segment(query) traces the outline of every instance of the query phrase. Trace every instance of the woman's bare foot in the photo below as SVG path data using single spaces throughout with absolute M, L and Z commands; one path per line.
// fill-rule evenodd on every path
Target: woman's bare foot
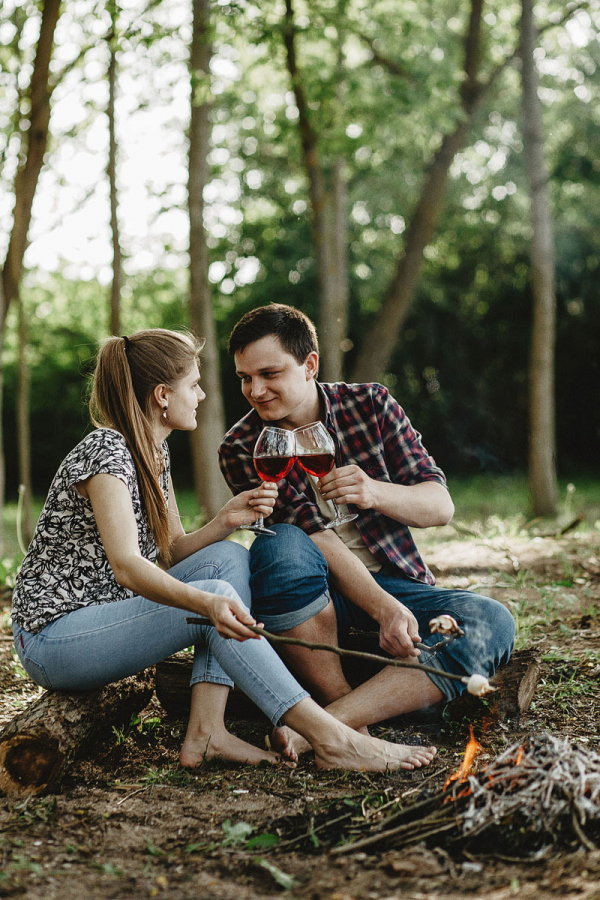
M 199 766 L 205 761 L 214 758 L 220 758 L 230 762 L 252 765 L 257 765 L 264 761 L 274 764 L 284 764 L 294 768 L 296 762 L 288 756 L 284 759 L 280 753 L 263 750 L 239 738 L 222 728 L 214 730 L 211 734 L 197 733 L 191 735 L 187 733 L 180 753 L 180 762 L 182 766 L 192 768 Z
M 315 749 L 315 760 L 317 767 L 325 769 L 341 768 L 348 770 L 381 771 L 419 768 L 430 763 L 437 752 L 435 747 L 425 747 L 397 744 L 371 737 L 351 729 L 343 725 L 338 740 L 318 745 Z
M 297 762 L 299 756 L 308 752 L 312 751 L 313 748 L 307 740 L 288 726 L 274 727 L 271 736 L 271 746 L 285 757 Z M 369 737 L 368 727 L 364 726 L 357 730 L 359 733 Z

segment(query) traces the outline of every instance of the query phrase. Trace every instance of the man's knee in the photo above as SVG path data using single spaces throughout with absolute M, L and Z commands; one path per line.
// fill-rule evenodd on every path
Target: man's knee
M 254 540 L 250 552 L 251 587 L 254 614 L 262 621 L 269 630 L 280 631 L 295 627 L 320 612 L 329 603 L 328 571 L 326 562 L 321 552 L 304 532 L 292 525 L 280 524 L 274 526 L 275 537 L 261 536 Z

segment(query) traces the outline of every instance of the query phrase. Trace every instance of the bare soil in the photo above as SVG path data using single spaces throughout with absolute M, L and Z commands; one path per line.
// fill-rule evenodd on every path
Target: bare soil
M 129 729 L 103 734 L 85 756 L 72 764 L 53 795 L 19 802 L 0 797 L 0 898 L 63 900 L 138 897 L 250 900 L 282 894 L 301 900 L 364 900 L 456 898 L 600 898 L 600 851 L 584 846 L 576 839 L 551 845 L 540 860 L 527 854 L 509 855 L 499 832 L 493 845 L 456 842 L 452 849 L 433 838 L 425 844 L 388 847 L 336 856 L 328 852 L 332 843 L 349 838 L 343 822 L 362 821 L 385 802 L 400 797 L 407 804 L 441 790 L 447 776 L 459 766 L 468 736 L 468 721 L 444 717 L 395 720 L 372 730 L 396 741 L 436 743 L 439 755 L 427 770 L 376 775 L 319 772 L 310 758 L 303 759 L 297 769 L 233 767 L 215 761 L 191 775 L 176 764 L 184 723 L 168 717 L 155 698 Z M 441 585 L 472 587 L 506 603 L 518 620 L 520 648 L 536 648 L 542 656 L 542 677 L 531 708 L 520 720 L 504 721 L 487 730 L 478 718 L 474 728 L 486 751 L 476 764 L 480 767 L 516 740 L 539 731 L 551 731 L 600 753 L 600 534 L 591 532 L 555 538 L 500 537 L 493 540 L 443 540 L 424 548 Z M 14 659 L 6 629 L 0 641 L 0 724 L 7 721 L 39 694 Z M 237 720 L 231 729 L 260 745 L 269 729 L 266 722 Z

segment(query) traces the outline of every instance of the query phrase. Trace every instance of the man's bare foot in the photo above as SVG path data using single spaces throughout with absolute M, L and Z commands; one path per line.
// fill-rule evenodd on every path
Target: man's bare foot
M 252 765 L 257 765 L 265 761 L 275 765 L 283 763 L 291 767 L 295 767 L 295 761 L 288 756 L 284 759 L 280 753 L 263 750 L 235 736 L 224 728 L 214 731 L 210 734 L 202 734 L 186 735 L 180 754 L 180 762 L 182 766 L 192 768 L 199 766 L 205 761 L 214 758 L 220 758 L 230 762 Z
M 380 771 L 419 768 L 430 763 L 437 752 L 435 747 L 425 747 L 397 744 L 370 737 L 342 725 L 343 730 L 340 734 L 340 740 L 333 743 L 322 744 L 315 748 L 315 761 L 318 768 L 328 769 L 339 768 L 350 770 Z
M 280 753 L 285 757 L 296 762 L 300 755 L 312 750 L 312 747 L 308 741 L 288 726 L 282 726 L 280 727 L 274 727 L 271 734 L 270 742 L 273 749 Z

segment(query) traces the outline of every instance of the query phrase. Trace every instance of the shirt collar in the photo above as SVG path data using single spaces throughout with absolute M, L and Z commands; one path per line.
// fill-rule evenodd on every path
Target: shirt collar
M 316 386 L 320 397 L 323 403 L 325 411 L 325 424 L 334 429 L 334 421 L 330 399 L 326 390 L 322 383 L 316 382 Z

